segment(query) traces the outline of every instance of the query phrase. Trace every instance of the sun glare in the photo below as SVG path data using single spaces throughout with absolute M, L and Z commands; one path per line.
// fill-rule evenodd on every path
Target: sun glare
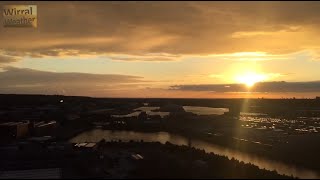
M 250 87 L 254 86 L 255 83 L 263 81 L 267 79 L 267 76 L 262 74 L 258 74 L 253 72 L 249 72 L 251 73 L 247 73 L 239 75 L 236 76 L 236 81 L 240 83 L 244 84 L 248 87 Z

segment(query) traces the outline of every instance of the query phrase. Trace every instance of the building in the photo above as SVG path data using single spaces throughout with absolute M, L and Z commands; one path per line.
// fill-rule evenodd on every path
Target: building
M 97 149 L 98 147 L 97 143 L 78 143 L 74 145 L 74 147 L 76 150 L 87 151 L 93 151 Z
M 0 126 L 0 134 L 1 138 L 10 140 L 13 139 L 23 138 L 29 135 L 29 126 L 30 122 L 28 121 L 21 121 L 19 122 L 9 122 L 1 123 Z
M 0 179 L 61 179 L 62 177 L 61 169 L 59 168 L 50 168 L 48 169 L 36 169 L 22 170 L 8 171 L 4 171 L 0 172 Z
M 36 123 L 34 124 L 33 135 L 39 136 L 43 136 L 52 135 L 54 134 L 57 126 L 57 122 L 56 121 L 52 121 L 44 122 L 46 121 L 42 121 L 38 123 Z
M 140 160 L 144 159 L 143 156 L 142 156 L 139 154 L 133 154 L 131 155 L 132 159 L 136 160 Z

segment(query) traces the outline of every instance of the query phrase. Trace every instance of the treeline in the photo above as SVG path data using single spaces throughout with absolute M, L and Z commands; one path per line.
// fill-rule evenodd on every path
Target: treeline
M 260 169 L 256 166 L 252 164 L 246 164 L 237 160 L 233 159 L 230 160 L 226 157 L 214 154 L 215 153 L 207 153 L 203 150 L 188 147 L 184 145 L 182 146 L 172 144 L 168 142 L 163 144 L 156 142 L 147 143 L 143 142 L 134 142 L 132 141 L 128 143 L 116 142 L 105 142 L 101 141 L 100 144 L 105 144 L 100 147 L 114 147 L 128 149 L 133 148 L 142 155 L 144 159 L 140 161 L 136 161 L 136 168 L 131 172 L 127 178 L 205 178 L 238 178 L 261 179 L 288 179 L 293 177 L 278 174 L 276 171 L 269 171 L 264 169 Z

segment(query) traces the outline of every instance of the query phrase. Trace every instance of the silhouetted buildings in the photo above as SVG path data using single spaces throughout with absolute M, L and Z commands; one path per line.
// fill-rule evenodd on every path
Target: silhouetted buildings
M 1 123 L 0 126 L 0 132 L 1 136 L 0 138 L 5 140 L 9 140 L 21 138 L 25 137 L 29 135 L 29 126 L 30 122 L 28 121 L 22 121 L 20 122 L 9 122 Z
M 55 132 L 57 126 L 57 122 L 55 121 L 45 121 L 37 122 L 31 121 L 33 122 L 27 121 L 20 121 L 16 122 L 4 122 L 0 124 L 0 138 L 5 141 L 9 141 L 22 138 L 25 138 L 29 136 L 44 136 L 53 135 Z
M 98 147 L 97 143 L 78 143 L 74 145 L 74 149 L 76 150 L 83 151 L 95 151 Z

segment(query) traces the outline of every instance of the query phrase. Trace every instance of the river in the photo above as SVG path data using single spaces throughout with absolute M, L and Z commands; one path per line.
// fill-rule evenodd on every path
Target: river
M 158 142 L 163 143 L 169 142 L 173 144 L 180 145 L 187 145 L 198 149 L 202 149 L 208 152 L 212 152 L 219 155 L 228 157 L 229 159 L 233 158 L 245 163 L 249 163 L 253 164 L 257 166 L 261 169 L 266 169 L 271 171 L 276 170 L 279 174 L 283 174 L 300 178 L 315 179 L 320 179 L 320 174 L 314 171 L 309 170 L 280 162 L 260 157 L 252 154 L 244 153 L 239 151 L 224 147 L 219 146 L 200 140 L 194 139 L 190 139 L 183 136 L 178 135 L 166 132 L 155 132 L 151 133 L 130 131 L 116 131 L 97 129 L 87 131 L 80 134 L 69 140 L 74 143 L 87 142 L 97 142 L 104 138 L 107 141 L 116 140 L 129 141 L 131 140 L 138 141 L 142 140 L 146 142 Z

